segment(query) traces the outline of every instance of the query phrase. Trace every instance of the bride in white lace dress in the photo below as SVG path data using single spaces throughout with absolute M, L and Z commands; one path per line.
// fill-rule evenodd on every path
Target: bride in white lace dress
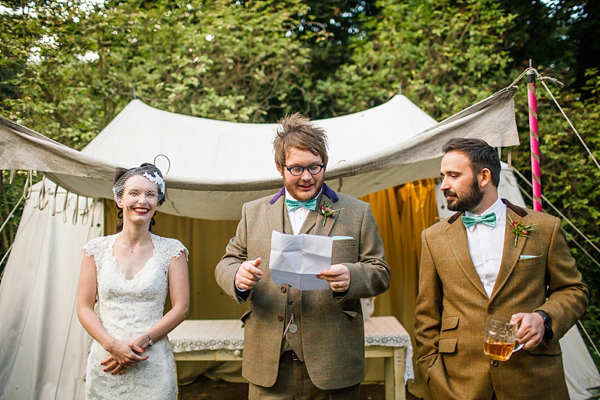
M 176 399 L 178 390 L 174 358 L 166 335 L 186 318 L 189 306 L 189 284 L 187 264 L 187 250 L 178 240 L 160 237 L 150 233 L 150 228 L 155 212 L 165 199 L 165 185 L 160 170 L 151 164 L 143 164 L 139 168 L 115 170 L 113 191 L 121 219 L 116 234 L 94 239 L 85 245 L 77 296 L 77 312 L 82 325 L 94 339 L 88 358 L 85 387 L 87 399 L 132 399 L 155 400 Z M 168 289 L 172 306 L 171 310 L 163 315 L 164 305 Z M 94 307 L 96 299 L 98 303 L 96 314 Z

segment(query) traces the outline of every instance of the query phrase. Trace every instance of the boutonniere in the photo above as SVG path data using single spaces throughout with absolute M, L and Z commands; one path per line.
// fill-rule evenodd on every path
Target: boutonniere
M 529 233 L 534 229 L 535 224 L 526 225 L 522 220 L 517 220 L 513 221 L 510 216 L 508 216 L 511 224 L 511 232 L 515 234 L 514 246 L 517 247 L 518 237 L 529 237 Z
M 329 202 L 324 202 L 319 208 L 319 213 L 321 213 L 324 217 L 322 226 L 325 226 L 327 218 L 329 217 L 333 217 L 335 214 L 343 209 L 334 210 L 333 208 L 333 204 Z

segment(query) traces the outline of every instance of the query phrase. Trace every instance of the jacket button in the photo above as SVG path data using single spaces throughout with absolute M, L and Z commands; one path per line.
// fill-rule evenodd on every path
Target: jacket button
M 496 360 L 492 360 L 491 363 L 491 364 L 493 367 L 497 367 L 499 364 L 500 363 Z
M 286 293 L 287 290 L 285 286 L 282 286 L 281 288 L 281 292 L 284 293 Z
M 292 305 L 293 303 L 290 299 L 287 303 L 288 305 Z
M 283 321 L 283 316 L 278 316 L 277 319 L 279 322 Z
M 491 307 L 489 307 L 487 311 L 488 311 L 489 314 L 494 314 L 494 309 Z

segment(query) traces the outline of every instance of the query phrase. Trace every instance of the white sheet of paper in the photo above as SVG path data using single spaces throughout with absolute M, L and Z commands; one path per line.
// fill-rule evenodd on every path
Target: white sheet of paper
M 326 290 L 330 288 L 326 280 L 316 278 L 320 271 L 331 268 L 331 261 L 333 242 L 332 237 L 305 234 L 297 235 L 289 235 L 274 231 L 272 233 L 269 265 L 271 277 L 277 285 L 288 284 L 300 290 Z

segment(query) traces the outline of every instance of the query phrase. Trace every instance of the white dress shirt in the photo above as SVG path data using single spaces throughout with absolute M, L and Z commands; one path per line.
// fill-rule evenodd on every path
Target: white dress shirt
M 481 223 L 476 224 L 466 229 L 467 231 L 468 246 L 472 261 L 487 294 L 490 297 L 498 275 L 502 260 L 506 222 L 506 206 L 500 198 L 488 209 L 480 215 L 483 215 L 494 212 L 496 216 L 496 224 L 493 228 Z M 465 215 L 473 217 L 478 215 L 465 211 Z
M 291 212 L 289 210 L 288 213 L 293 235 L 297 235 L 302 227 L 306 219 L 309 214 L 310 210 L 304 207 L 298 207 L 297 209 Z M 299 201 L 290 194 L 286 187 L 285 194 L 285 199 L 294 200 Z

